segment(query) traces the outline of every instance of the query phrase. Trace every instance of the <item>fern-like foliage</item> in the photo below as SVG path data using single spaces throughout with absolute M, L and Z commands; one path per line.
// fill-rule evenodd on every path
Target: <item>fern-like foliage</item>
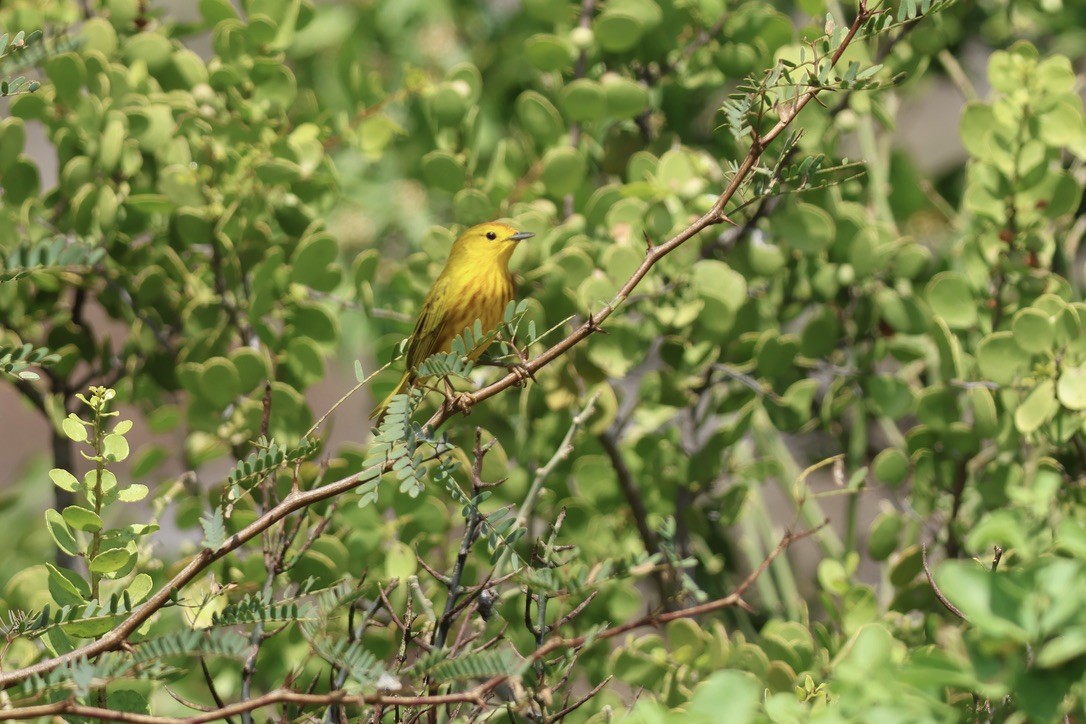
M 349 575 L 346 579 L 333 586 L 323 589 L 310 589 L 315 579 L 310 578 L 302 585 L 299 595 L 314 597 L 321 618 L 326 619 L 335 611 L 350 605 L 361 598 L 363 594 L 362 590 Z
M 54 628 L 63 628 L 66 634 L 79 637 L 91 637 L 99 635 L 108 630 L 127 613 L 131 610 L 131 605 L 126 595 L 123 601 L 114 596 L 109 607 L 96 600 L 84 604 L 63 606 L 55 609 L 49 604 L 45 605 L 41 611 L 34 615 L 33 623 L 25 628 L 25 635 L 38 638 Z
M 36 674 L 23 681 L 15 691 L 17 697 L 39 697 L 43 694 L 59 691 L 72 691 L 78 696 L 86 696 L 92 689 L 103 686 L 110 681 L 122 678 L 151 680 L 160 679 L 174 671 L 173 667 L 157 662 L 137 663 L 131 655 L 117 653 L 109 653 L 92 660 L 82 659 L 69 663 L 42 676 Z
M 243 657 L 247 652 L 250 644 L 248 638 L 242 634 L 228 631 L 217 631 L 213 634 L 205 630 L 186 630 L 149 639 L 136 644 L 132 659 L 141 664 L 176 656 L 212 655 L 238 659 Z
M 459 656 L 453 659 L 447 659 L 435 665 L 427 672 L 437 682 L 457 681 L 479 679 L 483 680 L 501 675 L 515 676 L 524 669 L 524 664 L 510 649 L 476 652 Z
M 46 366 L 59 361 L 59 356 L 45 348 L 35 348 L 28 343 L 20 347 L 13 347 L 0 345 L 0 376 L 6 376 L 17 379 L 32 380 L 37 380 L 40 376 L 29 367 L 34 366 Z
M 164 660 L 180 657 L 199 656 L 219 656 L 237 659 L 243 658 L 251 644 L 245 636 L 231 632 L 216 632 L 213 636 L 206 631 L 187 630 L 148 639 L 134 644 L 132 652 L 108 652 L 92 660 L 85 659 L 77 660 L 44 675 L 31 676 L 20 684 L 19 692 L 23 696 L 39 696 L 44 693 L 57 690 L 70 690 L 83 697 L 94 688 L 100 688 L 110 681 L 118 679 L 162 679 L 176 670 Z
M 262 438 L 255 443 L 259 449 L 250 454 L 246 459 L 238 462 L 228 475 L 227 481 L 230 486 L 230 500 L 239 500 L 251 485 L 279 469 L 310 458 L 319 449 L 319 441 L 314 438 L 307 438 L 294 447 L 285 447 L 273 440 Z
M 405 393 L 394 396 L 388 406 L 363 463 L 358 503 L 360 507 L 377 502 L 377 489 L 389 462 L 401 483 L 401 489 L 416 497 L 422 489 L 425 472 L 418 443 L 427 441 L 419 426 L 410 420 L 421 399 L 422 392 L 414 388 Z
M 212 510 L 204 512 L 201 517 L 200 522 L 204 534 L 202 545 L 213 550 L 218 548 L 224 544 L 226 539 L 226 532 L 224 515 L 221 508 L 216 507 Z
M 42 30 L 35 30 L 29 33 L 20 30 L 13 35 L 9 33 L 0 33 L 0 68 L 6 73 L 19 72 L 38 65 L 49 56 L 74 50 L 82 44 L 82 39 L 77 36 L 63 35 L 53 38 L 47 44 Z M 7 90 L 1 95 L 12 95 L 18 92 L 33 92 L 41 86 L 35 81 L 27 82 L 25 78 L 10 79 L 5 76 L 2 80 L 8 80 Z M 15 80 L 21 81 L 18 85 Z
M 478 516 L 483 532 L 487 539 L 492 562 L 496 562 L 507 549 L 516 569 L 526 564 L 513 546 L 526 532 L 525 528 L 516 526 L 516 519 L 510 508 L 503 508 L 487 516 L 478 509 L 492 494 L 488 491 L 484 491 L 472 498 L 463 491 L 453 475 L 457 467 L 456 462 L 448 458 L 442 458 L 434 468 L 432 474 L 434 481 L 442 485 L 453 499 L 462 506 L 462 515 L 466 520 L 473 513 Z
M 370 689 L 387 670 L 383 663 L 372 653 L 364 649 L 359 642 L 350 642 L 342 638 L 335 639 L 326 638 L 313 641 L 314 650 L 325 660 L 347 671 L 349 680 L 362 689 Z
M 14 248 L 0 258 L 0 283 L 16 280 L 34 273 L 45 273 L 74 268 L 89 268 L 97 264 L 105 255 L 105 249 L 70 239 L 64 236 L 55 236 Z
M 44 51 L 41 41 L 44 35 L 40 29 L 27 34 L 23 31 L 18 31 L 13 37 L 8 33 L 0 34 L 0 66 L 6 65 L 13 69 L 17 67 L 23 67 L 36 64 L 44 55 Z M 13 95 L 24 92 L 34 92 L 40 88 L 40 83 L 36 81 L 28 81 L 24 75 L 12 78 L 3 75 L 0 79 L 0 96 Z
M 12 610 L 8 612 L 8 619 L 4 622 L 0 622 L 0 632 L 6 641 L 10 641 L 17 637 L 25 635 L 34 630 L 37 624 L 38 618 L 38 614 L 32 611 Z
M 362 591 L 350 577 L 333 586 L 319 589 L 313 588 L 316 579 L 310 578 L 303 582 L 295 594 L 275 601 L 269 593 L 248 594 L 240 601 L 228 605 L 220 612 L 212 615 L 212 626 L 229 626 L 277 621 L 307 622 L 314 621 L 326 621 L 336 610 L 349 605 L 361 597 Z
M 421 677 L 429 672 L 436 666 L 447 659 L 450 654 L 449 648 L 435 648 L 418 657 L 406 670 Z
M 626 580 L 645 575 L 659 564 L 661 554 L 650 555 L 642 551 L 635 553 L 630 553 L 623 557 L 606 559 L 596 562 L 591 566 L 580 564 L 563 565 L 534 568 L 525 566 L 519 570 L 514 580 L 536 592 L 553 595 L 580 595 L 614 580 Z
M 276 602 L 270 600 L 270 595 L 260 594 L 249 594 L 239 602 L 227 606 L 220 612 L 212 615 L 212 626 L 230 626 L 239 624 L 258 623 L 265 623 L 273 621 L 296 621 L 307 613 L 300 610 L 297 602 Z

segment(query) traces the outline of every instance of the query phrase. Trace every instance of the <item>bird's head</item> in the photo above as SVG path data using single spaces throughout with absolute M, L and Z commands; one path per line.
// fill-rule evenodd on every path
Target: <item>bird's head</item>
M 496 261 L 506 266 L 518 243 L 533 236 L 532 232 L 521 232 L 508 225 L 497 222 L 489 222 L 474 226 L 463 232 L 455 242 L 451 251 L 450 260 L 456 260 L 474 264 L 479 264 Z

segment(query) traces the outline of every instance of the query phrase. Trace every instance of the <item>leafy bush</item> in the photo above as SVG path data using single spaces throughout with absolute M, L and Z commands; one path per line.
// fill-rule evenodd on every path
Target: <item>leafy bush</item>
M 0 8 L 0 94 L 11 96 L 0 128 L 0 377 L 28 403 L 7 415 L 39 414 L 51 425 L 49 470 L 30 467 L 0 508 L 12 550 L 0 568 L 2 718 L 274 717 L 337 720 L 465 719 L 504 712 L 512 718 L 645 721 L 1053 720 L 1084 715 L 1086 574 L 1086 321 L 1080 247 L 1086 126 L 1074 63 L 1082 60 L 1082 10 L 1072 4 L 742 2 L 711 0 L 529 0 L 513 5 L 201 0 L 194 23 L 134 0 L 58 1 Z M 474 327 L 424 367 L 442 383 L 395 397 L 373 435 L 345 412 L 351 396 L 387 394 L 410 321 L 460 227 L 500 216 L 538 235 L 517 256 L 521 292 L 497 331 Z M 933 83 L 946 83 L 966 101 L 942 119 L 957 124 L 964 155 L 932 174 L 892 136 Z M 962 59 L 972 47 L 989 48 L 986 90 L 975 88 Z M 492 371 L 465 356 L 485 333 L 492 336 Z M 322 384 L 343 397 L 328 409 L 308 393 Z M 44 137 L 56 162 L 29 154 L 31 137 Z M 357 385 L 342 382 L 339 356 L 354 361 Z

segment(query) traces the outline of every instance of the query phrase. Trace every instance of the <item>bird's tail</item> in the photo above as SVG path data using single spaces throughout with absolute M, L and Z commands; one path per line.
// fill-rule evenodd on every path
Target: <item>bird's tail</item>
M 373 411 L 370 415 L 370 420 L 373 420 L 375 426 L 379 426 L 384 417 L 388 407 L 394 396 L 401 394 L 408 389 L 413 381 L 412 374 L 408 370 L 403 376 L 398 384 L 392 391 Z

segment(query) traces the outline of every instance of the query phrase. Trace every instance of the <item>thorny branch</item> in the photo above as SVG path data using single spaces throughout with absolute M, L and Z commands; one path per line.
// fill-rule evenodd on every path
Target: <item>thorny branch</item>
M 432 643 L 435 648 L 443 648 L 456 611 L 456 605 L 462 592 L 461 580 L 468 556 L 479 533 L 481 513 L 476 505 L 469 505 L 465 530 L 453 569 L 447 580 L 448 595 L 443 613 L 436 628 Z M 474 458 L 471 474 L 472 482 L 472 496 L 475 500 L 484 488 L 481 477 L 482 464 L 487 450 L 492 446 L 493 441 L 485 446 L 482 442 L 482 428 L 476 428 Z

